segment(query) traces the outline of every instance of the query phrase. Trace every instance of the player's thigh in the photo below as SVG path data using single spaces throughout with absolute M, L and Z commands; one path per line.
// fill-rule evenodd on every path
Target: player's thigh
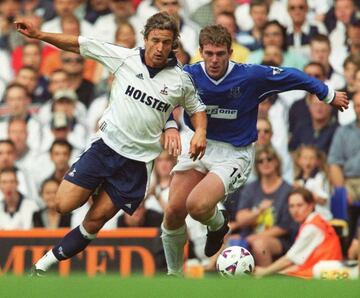
M 76 209 L 82 205 L 88 200 L 90 195 L 92 191 L 88 189 L 82 187 L 66 180 L 63 180 L 60 185 L 57 192 L 56 197 L 57 211 L 63 214 L 68 213 Z
M 216 174 L 212 173 L 208 173 L 194 188 L 189 195 L 186 204 L 187 210 L 192 210 L 196 209 L 197 210 L 208 211 L 214 208 L 217 204 L 219 202 L 224 199 L 225 193 L 224 183 L 220 177 Z
M 205 174 L 198 171 L 191 169 L 193 170 L 179 171 L 175 172 L 170 185 L 169 195 L 169 199 L 168 204 L 166 210 L 166 217 L 170 217 L 174 216 L 178 217 L 185 218 L 187 214 L 186 209 L 186 201 L 189 195 L 196 185 L 204 178 Z
M 94 201 L 86 215 L 84 219 L 83 224 L 86 230 L 90 233 L 97 233 L 107 221 L 111 219 L 120 209 L 114 205 L 110 197 L 105 191 L 101 191 L 98 197 L 94 199 Z

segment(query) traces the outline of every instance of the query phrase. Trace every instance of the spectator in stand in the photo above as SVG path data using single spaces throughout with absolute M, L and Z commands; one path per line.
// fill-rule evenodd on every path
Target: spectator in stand
M 38 151 L 32 150 L 28 145 L 28 132 L 27 125 L 25 120 L 20 118 L 10 118 L 8 126 L 8 138 L 14 143 L 15 147 L 16 161 L 15 160 L 16 167 L 26 170 L 27 173 L 31 173 L 34 168 L 36 164 L 36 159 L 38 155 Z
M 70 167 L 70 160 L 72 151 L 72 147 L 70 143 L 65 140 L 64 140 L 59 139 L 54 141 L 50 149 L 50 158 L 54 165 L 54 170 L 50 177 L 49 178 L 57 181 L 60 183 L 69 169 Z
M 27 172 L 25 168 L 21 168 L 15 167 L 16 159 L 16 149 L 14 143 L 10 139 L 0 140 L 0 170 L 7 168 L 15 168 L 18 184 L 18 191 L 22 194 L 28 198 L 38 202 L 38 192 L 34 181 L 31 172 Z M 1 193 L 0 198 L 1 200 Z
M 115 34 L 117 28 L 117 24 L 124 21 L 127 21 L 131 23 L 135 30 L 137 39 L 137 45 L 142 45 L 143 43 L 141 31 L 145 19 L 141 19 L 136 16 L 131 0 L 124 0 L 120 1 L 116 0 L 111 0 L 109 5 L 111 13 L 98 18 L 94 25 L 94 34 L 97 39 L 104 41 L 113 43 Z
M 0 49 L 3 49 L 9 52 L 13 50 L 22 43 L 23 38 L 17 35 L 15 29 L 14 31 L 13 22 L 20 12 L 21 4 L 21 0 L 2 0 L 0 3 Z
M 353 239 L 351 241 L 350 246 L 347 253 L 347 256 L 349 260 L 359 260 L 360 256 L 360 248 L 359 244 L 360 238 L 360 221 L 358 218 L 357 229 L 356 234 L 355 234 Z
M 21 67 L 15 77 L 15 82 L 20 84 L 27 88 L 28 93 L 31 97 L 31 102 L 32 106 L 38 109 L 40 105 L 44 103 L 49 99 L 49 95 L 47 90 L 48 82 L 46 78 L 40 75 L 39 70 L 31 66 L 26 66 L 24 62 L 24 66 Z M 28 47 L 24 47 L 23 53 L 25 53 Z
M 315 147 L 310 145 L 304 145 L 297 149 L 295 156 L 295 172 L 294 187 L 303 187 L 312 192 L 315 202 L 315 210 L 326 220 L 332 220 L 332 215 L 330 209 L 330 204 L 331 190 L 327 172 L 325 155 Z
M 255 263 L 260 266 L 268 266 L 275 258 L 284 254 L 292 243 L 290 233 L 293 223 L 288 212 L 287 203 L 287 196 L 291 190 L 291 186 L 281 178 L 281 163 L 280 159 L 273 148 L 268 146 L 257 149 L 255 159 L 255 169 L 257 173 L 257 180 L 244 186 L 242 191 L 238 200 L 239 204 L 234 227 L 241 230 L 241 240 L 243 241 L 238 243 L 244 246 L 248 245 L 255 259 Z
M 255 51 L 251 52 L 248 62 L 258 64 L 263 60 L 264 53 L 263 49 L 270 45 L 279 47 L 283 50 L 284 60 L 282 66 L 294 67 L 302 70 L 306 63 L 306 59 L 296 53 L 287 47 L 286 40 L 286 29 L 277 21 L 268 21 L 264 27 L 262 39 L 262 48 Z
M 39 209 L 37 205 L 33 200 L 29 199 L 22 194 L 18 190 L 18 186 L 17 171 L 13 168 L 4 168 L 0 170 L 0 191 L 3 195 L 3 199 L 0 203 L 0 230 L 11 230 L 18 229 L 23 230 L 30 229 L 32 225 L 32 213 Z
M 225 12 L 221 12 L 216 16 L 215 21 L 216 24 L 221 25 L 226 28 L 232 37 L 232 46 L 231 44 L 232 51 L 231 60 L 240 63 L 244 63 L 247 61 L 249 54 L 249 50 L 237 42 L 236 41 L 236 36 L 238 32 L 238 28 L 236 22 L 235 17 L 233 13 Z M 190 63 L 195 63 L 202 60 L 199 49 L 194 57 L 193 55 Z
M 337 129 L 332 142 L 328 158 L 330 181 L 335 190 L 340 189 L 345 190 L 350 209 L 349 216 L 349 238 L 352 239 L 355 233 L 357 222 L 357 218 L 359 214 L 356 207 L 352 206 L 353 202 L 360 202 L 360 92 L 354 93 L 353 100 L 354 108 L 356 115 L 356 120 L 349 124 L 341 126 Z M 352 212 L 351 208 L 356 212 Z
M 261 48 L 261 41 L 263 30 L 265 25 L 268 20 L 269 8 L 267 0 L 254 0 L 250 2 L 250 15 L 253 22 L 253 25 L 251 29 L 242 31 L 239 32 L 236 39 L 240 44 L 246 47 L 251 51 L 257 50 L 257 49 Z
M 40 17 L 45 20 L 49 20 L 55 16 L 55 14 L 52 1 L 46 0 L 24 0 L 26 1 L 22 1 L 22 5 L 21 10 L 24 15 L 28 15 L 33 14 Z
M 70 227 L 71 218 L 71 214 L 62 215 L 56 211 L 56 193 L 59 186 L 59 181 L 53 178 L 48 178 L 43 182 L 41 186 L 40 195 L 44 203 L 44 208 L 33 213 L 32 220 L 32 227 L 36 228 L 40 228 L 55 229 L 63 227 Z
M 286 275 L 309 279 L 313 277 L 312 269 L 317 262 L 327 260 L 342 260 L 342 255 L 340 242 L 334 229 L 327 221 L 323 219 L 321 215 L 315 211 L 315 201 L 310 191 L 303 188 L 299 188 L 292 191 L 289 195 L 288 200 L 289 210 L 293 220 L 301 225 L 297 236 L 296 240 L 287 253 L 273 263 L 265 266 L 257 266 L 255 272 L 255 276 L 263 276 L 277 273 L 281 273 Z
M 329 59 L 331 51 L 331 46 L 329 38 L 325 35 L 320 34 L 314 36 L 310 41 L 310 61 L 315 62 L 322 64 L 325 70 L 326 78 L 325 82 L 333 88 L 337 90 L 344 88 L 345 83 L 344 76 L 336 70 L 331 64 Z
M 311 120 L 306 122 L 306 119 L 294 129 L 289 142 L 289 150 L 293 152 L 302 145 L 313 145 L 319 149 L 327 154 L 330 148 L 331 142 L 336 129 L 338 126 L 337 120 L 333 119 L 332 114 L 333 108 L 315 99 L 317 98 L 311 97 L 309 101 L 309 108 Z
M 13 83 L 8 85 L 5 92 L 5 107 L 7 110 L 7 115 L 0 120 L 0 139 L 7 139 L 8 124 L 11 117 L 21 118 L 25 120 L 27 124 L 28 134 L 29 132 L 28 140 L 28 144 L 31 149 L 36 150 L 40 149 L 41 137 L 41 125 L 36 116 L 33 116 L 30 112 L 30 108 L 31 98 L 28 93 L 27 89 L 22 85 L 17 83 Z
M 287 5 L 288 11 L 291 18 L 291 24 L 287 28 L 287 42 L 288 46 L 292 49 L 298 54 L 304 56 L 308 60 L 310 57 L 310 52 L 309 45 L 312 38 L 320 33 L 326 34 L 326 28 L 322 23 L 318 22 L 310 22 L 307 18 L 308 8 L 307 0 L 288 0 Z
M 43 23 L 41 30 L 45 32 L 60 33 L 62 32 L 61 25 L 61 19 L 64 17 L 74 13 L 78 5 L 78 1 L 68 0 L 54 0 L 53 3 L 56 14 L 56 17 L 50 20 Z M 79 19 L 80 23 L 80 31 L 82 35 L 87 36 L 92 36 L 93 29 L 91 24 L 85 20 L 81 18 Z
M 111 13 L 109 6 L 110 0 L 89 0 L 87 3 L 86 9 L 85 18 L 89 23 L 94 24 L 99 17 Z

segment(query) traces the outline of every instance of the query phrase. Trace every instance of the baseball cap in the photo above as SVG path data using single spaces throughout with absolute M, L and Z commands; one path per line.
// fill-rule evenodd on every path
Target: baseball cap
M 72 101 L 75 102 L 78 100 L 78 96 L 77 96 L 76 92 L 70 89 L 63 89 L 65 90 L 60 90 L 56 91 L 54 95 L 53 96 L 53 100 L 56 101 L 62 99 L 67 99 Z
M 350 21 L 350 25 L 355 26 L 360 26 L 360 11 L 356 11 L 356 13 L 355 11 L 351 17 Z
M 53 115 L 51 122 L 51 129 L 60 129 L 69 127 L 69 121 L 64 112 L 55 112 Z

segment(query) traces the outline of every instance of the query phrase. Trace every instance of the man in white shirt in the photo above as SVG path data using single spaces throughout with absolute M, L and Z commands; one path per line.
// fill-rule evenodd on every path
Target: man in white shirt
M 162 152 L 160 138 L 172 111 L 177 105 L 182 105 L 190 116 L 195 132 L 190 142 L 189 154 L 194 161 L 204 155 L 206 144 L 206 119 L 205 106 L 201 101 L 189 75 L 178 66 L 172 51 L 178 42 L 179 30 L 175 20 L 166 13 L 159 13 L 148 19 L 144 29 L 145 49 L 129 49 L 84 37 L 41 32 L 33 28 L 29 23 L 21 21 L 15 22 L 18 31 L 24 35 L 50 43 L 64 50 L 71 51 L 96 60 L 104 64 L 115 77 L 110 96 L 110 104 L 100 120 L 100 129 L 98 138 L 71 168 L 60 185 L 57 195 L 57 209 L 62 214 L 70 212 L 85 203 L 97 187 L 101 186 L 99 197 L 91 207 L 82 224 L 66 235 L 60 242 L 33 266 L 33 274 L 39 276 L 53 264 L 71 257 L 84 249 L 96 235 L 103 225 L 121 209 L 130 214 L 134 212 L 145 196 L 154 159 Z M 178 133 L 165 134 L 165 147 L 174 155 L 180 146 L 180 139 Z

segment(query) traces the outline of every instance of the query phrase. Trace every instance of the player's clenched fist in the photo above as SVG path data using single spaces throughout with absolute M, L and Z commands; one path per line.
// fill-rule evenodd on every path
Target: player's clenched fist
M 190 144 L 189 155 L 190 153 L 190 158 L 195 161 L 197 158 L 200 159 L 204 156 L 206 147 L 206 131 L 204 130 L 199 130 L 196 130 L 194 135 L 191 140 Z

